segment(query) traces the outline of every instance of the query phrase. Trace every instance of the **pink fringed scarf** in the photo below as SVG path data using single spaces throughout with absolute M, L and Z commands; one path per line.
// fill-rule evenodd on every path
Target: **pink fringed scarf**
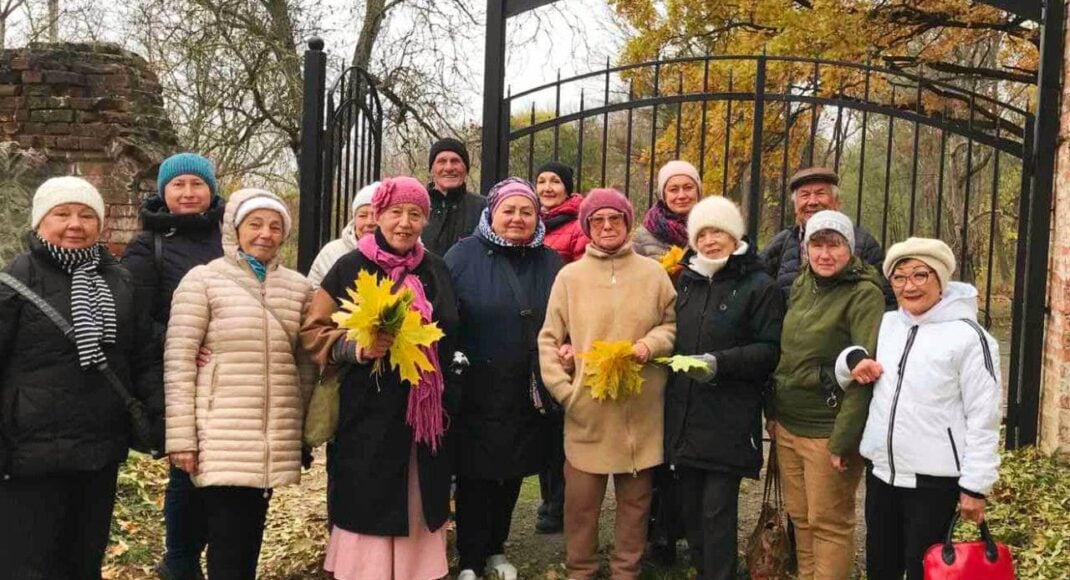
M 413 429 L 416 442 L 428 444 L 434 454 L 437 450 L 445 431 L 443 404 L 444 380 L 436 347 L 420 347 L 434 367 L 434 371 L 422 373 L 419 384 L 410 388 L 405 422 Z M 415 298 L 413 305 L 420 313 L 425 323 L 432 322 L 433 305 L 428 301 L 421 280 L 411 272 L 422 262 L 425 251 L 420 241 L 406 256 L 398 256 L 380 248 L 375 235 L 365 235 L 358 242 L 358 249 L 366 257 L 385 270 L 395 283 L 407 271 L 402 285 L 412 290 Z

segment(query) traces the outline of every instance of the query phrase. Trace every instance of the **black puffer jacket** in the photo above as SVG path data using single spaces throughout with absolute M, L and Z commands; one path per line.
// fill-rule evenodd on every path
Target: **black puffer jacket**
M 82 371 L 74 344 L 37 308 L 5 284 L 0 284 L 0 478 L 40 476 L 62 472 L 97 470 L 125 459 L 132 439 L 128 416 L 122 401 L 98 370 Z M 152 419 L 157 437 L 162 434 L 163 397 L 160 343 L 152 339 L 152 322 L 147 312 L 134 306 L 134 286 L 129 273 L 108 255 L 101 264 L 102 273 L 112 291 L 117 311 L 117 344 L 103 346 L 110 364 L 132 395 L 141 400 Z M 51 304 L 63 316 L 71 322 L 71 276 L 59 268 L 35 236 L 29 236 L 29 252 L 18 256 L 4 269 Z
M 347 366 L 341 378 L 339 418 L 335 438 L 327 447 L 327 469 L 330 480 L 329 501 L 332 523 L 351 532 L 380 536 L 408 536 L 408 486 L 410 454 L 413 444 L 413 431 L 405 421 L 410 385 L 402 382 L 396 370 L 387 369 L 375 377 L 371 364 Z M 419 482 L 425 520 L 430 530 L 438 530 L 448 518 L 454 435 L 449 430 L 435 455 L 425 443 L 416 446 Z M 433 318 L 446 335 L 437 345 L 440 361 L 444 368 L 450 366 L 459 319 L 450 277 L 442 258 L 426 253 L 423 259 L 410 275 L 418 277 L 433 308 Z M 357 250 L 339 259 L 323 280 L 321 290 L 336 298 L 345 297 L 361 270 L 386 278 L 387 273 Z M 458 397 L 451 375 L 447 372 L 443 405 L 447 414 L 446 423 L 448 430 L 457 411 Z
M 676 354 L 712 353 L 717 358 L 717 373 L 712 383 L 699 383 L 680 373 L 674 374 L 666 390 L 665 409 L 666 463 L 757 478 L 762 463 L 761 434 L 762 391 L 779 361 L 779 344 L 785 309 L 783 299 L 772 278 L 766 273 L 756 252 L 752 248 L 743 254 L 731 256 L 725 267 L 709 279 L 685 267 L 677 280 L 677 317 Z M 692 250 L 682 259 L 685 264 L 691 260 Z
M 485 197 L 470 193 L 463 187 L 443 193 L 435 189 L 433 184 L 428 184 L 431 202 L 431 215 L 421 237 L 425 246 L 430 252 L 442 257 L 460 240 L 473 234 L 486 203 Z
M 800 249 L 803 232 L 801 227 L 797 225 L 778 233 L 762 251 L 761 257 L 765 264 L 766 270 L 776 281 L 783 294 L 785 302 L 789 299 L 793 282 L 798 276 L 802 268 Z M 856 225 L 854 254 L 859 256 L 867 263 L 872 265 L 881 273 L 885 254 L 879 243 L 868 231 Z M 889 284 L 882 279 L 882 290 L 885 296 L 886 310 L 893 310 L 897 308 L 897 304 Z
M 163 199 L 156 194 L 145 200 L 140 211 L 143 229 L 127 246 L 121 262 L 130 272 L 134 279 L 138 303 L 150 309 L 158 337 L 162 341 L 170 315 L 172 296 L 177 285 L 190 269 L 209 262 L 223 255 L 220 226 L 225 206 L 224 200 L 218 196 L 214 197 L 207 212 L 195 215 L 174 215 L 169 212 Z M 157 235 L 160 240 L 160 256 L 157 262 L 155 245 Z
M 457 473 L 468 477 L 499 480 L 535 474 L 545 468 L 548 419 L 535 408 L 531 392 L 533 378 L 539 378 L 536 337 L 542 326 L 551 288 L 561 265 L 560 257 L 550 248 L 508 248 L 497 245 L 478 234 L 454 245 L 446 257 L 458 298 L 462 323 L 458 337 L 460 347 L 472 365 L 466 373 L 460 414 L 457 423 Z M 521 316 L 521 306 L 507 279 L 510 263 L 527 298 L 531 312 L 525 321 Z

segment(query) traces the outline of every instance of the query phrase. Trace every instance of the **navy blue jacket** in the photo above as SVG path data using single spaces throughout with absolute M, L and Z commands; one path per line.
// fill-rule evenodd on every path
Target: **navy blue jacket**
M 459 416 L 456 423 L 458 473 L 464 476 L 485 479 L 503 479 L 520 477 L 540 472 L 546 463 L 547 418 L 534 405 L 532 391 L 541 379 L 538 367 L 536 337 L 543 323 L 551 288 L 562 263 L 556 252 L 546 247 L 530 248 L 502 247 L 477 234 L 454 245 L 445 258 L 458 299 L 462 324 L 458 335 L 459 347 L 467 356 L 472 366 L 466 371 Z M 526 317 L 507 277 L 511 264 L 527 297 L 531 311 Z M 550 401 L 543 390 L 544 404 Z

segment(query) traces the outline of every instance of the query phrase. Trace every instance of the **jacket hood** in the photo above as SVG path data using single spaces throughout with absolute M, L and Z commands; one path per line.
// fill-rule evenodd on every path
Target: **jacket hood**
M 456 188 L 452 188 L 444 192 L 437 189 L 432 180 L 426 186 L 431 201 L 431 205 L 436 206 L 436 200 L 439 205 L 457 201 L 464 197 L 468 193 L 467 182 Z
M 833 286 L 842 283 L 852 283 L 862 281 L 871 282 L 883 291 L 882 278 L 879 272 L 872 266 L 868 264 L 858 255 L 853 255 L 845 268 L 837 274 L 829 278 L 818 277 L 807 262 L 803 269 L 804 274 L 812 278 L 817 285 L 822 287 Z
M 238 209 L 244 202 L 257 197 L 267 197 L 286 205 L 284 201 L 274 194 L 264 190 L 252 189 L 236 191 L 228 201 L 223 215 L 222 236 L 222 242 L 225 258 L 238 261 L 238 238 L 234 221 Z M 279 263 L 279 253 L 267 266 L 270 270 Z
M 208 209 L 204 213 L 191 215 L 175 215 L 169 211 L 163 198 L 158 194 L 154 194 L 144 200 L 139 212 L 142 223 L 143 229 L 159 232 L 177 232 L 191 230 L 209 230 L 220 226 L 226 204 L 225 200 L 217 195 L 213 195 Z
M 930 324 L 965 319 L 976 322 L 978 311 L 978 290 L 973 286 L 966 283 L 953 281 L 948 283 L 941 299 L 928 311 L 919 316 L 915 316 L 900 308 L 898 312 L 904 317 L 908 324 Z
M 355 229 L 355 224 L 353 220 L 350 220 L 343 229 L 339 238 L 352 250 L 357 248 L 358 240 Z

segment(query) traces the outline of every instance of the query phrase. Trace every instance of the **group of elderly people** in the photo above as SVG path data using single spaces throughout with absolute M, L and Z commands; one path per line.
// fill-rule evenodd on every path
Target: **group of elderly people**
M 611 577 L 637 579 L 645 553 L 675 549 L 676 535 L 684 534 L 699 579 L 736 577 L 738 498 L 742 478 L 757 478 L 763 464 L 762 419 L 778 454 L 787 510 L 794 526 L 800 579 L 843 579 L 852 574 L 855 489 L 866 471 L 867 573 L 869 578 L 921 578 L 921 553 L 944 534 L 956 510 L 978 522 L 998 471 L 999 359 L 995 340 L 977 324 L 977 291 L 953 279 L 955 256 L 941 240 L 915 238 L 893 245 L 885 258 L 873 239 L 840 211 L 836 174 L 816 167 L 791 179 L 796 221 L 760 254 L 734 201 L 702 194 L 702 177 L 685 161 L 671 161 L 659 171 L 656 202 L 638 224 L 628 198 L 612 188 L 577 194 L 571 169 L 555 161 L 539 168 L 536 184 L 509 177 L 481 196 L 466 191 L 468 153 L 461 142 L 447 138 L 431 147 L 429 187 L 409 177 L 390 178 L 359 191 L 342 237 L 324 247 L 307 278 L 281 264 L 280 248 L 294 226 L 287 204 L 269 191 L 243 188 L 222 201 L 211 163 L 196 154 L 177 154 L 159 166 L 159 192 L 142 205 L 142 229 L 119 262 L 100 243 L 105 205 L 92 185 L 74 176 L 49 179 L 34 195 L 28 250 L 5 267 L 0 287 L 0 556 L 12 578 L 97 579 L 108 538 L 118 470 L 131 446 L 168 456 L 172 466 L 165 500 L 166 554 L 157 571 L 162 578 L 200 578 L 203 551 L 210 579 L 254 579 L 272 490 L 298 482 L 311 457 L 301 440 L 305 411 L 318 381 L 339 383 L 338 424 L 327 448 L 329 538 L 324 568 L 337 579 L 431 580 L 448 576 L 446 526 L 454 494 L 459 579 L 519 576 L 504 552 L 523 478 L 539 474 L 543 499 L 536 528 L 543 533 L 565 532 L 567 577 L 588 580 L 599 573 L 599 520 L 609 478 L 614 484 L 616 512 Z M 331 319 L 363 271 L 412 293 L 411 310 L 445 334 L 421 351 L 428 363 L 414 383 L 386 364 L 396 336 L 381 330 L 367 343 L 354 340 Z M 585 384 L 586 357 L 597 341 L 627 341 L 643 380 L 638 391 L 603 400 Z M 675 374 L 655 358 L 688 354 L 702 364 Z M 658 262 L 675 246 L 685 251 L 675 268 Z M 889 291 L 897 305 L 885 312 Z

